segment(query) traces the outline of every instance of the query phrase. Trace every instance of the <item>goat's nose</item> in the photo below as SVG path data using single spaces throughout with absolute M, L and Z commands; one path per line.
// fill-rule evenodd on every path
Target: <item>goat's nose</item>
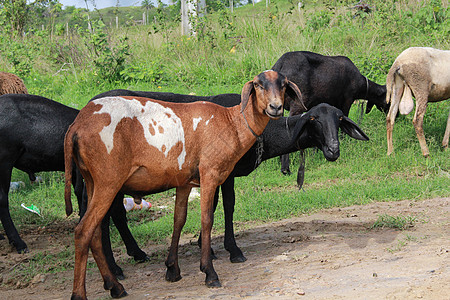
M 270 106 L 270 108 L 276 111 L 280 110 L 282 109 L 282 105 L 281 104 L 279 105 L 273 104 L 268 105 Z

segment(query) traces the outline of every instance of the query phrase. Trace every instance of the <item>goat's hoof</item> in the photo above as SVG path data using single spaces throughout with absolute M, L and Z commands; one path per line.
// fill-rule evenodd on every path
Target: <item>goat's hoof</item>
M 1 233 L 0 236 L 0 240 L 4 240 L 5 238 Z
M 242 263 L 246 261 L 248 259 L 245 256 L 241 254 L 242 255 L 236 256 L 230 256 L 230 259 L 231 263 Z
M 282 174 L 285 175 L 291 175 L 291 171 L 289 170 L 281 170 Z
M 18 254 L 22 254 L 29 253 L 29 249 L 27 248 L 22 248 L 24 249 L 19 249 L 17 250 Z
M 71 299 L 72 300 L 83 300 L 87 299 L 86 297 L 82 297 L 78 295 L 74 294 L 72 294 Z
M 128 294 L 121 284 L 120 286 L 112 288 L 110 292 L 111 297 L 114 298 L 121 298 L 127 296 Z
M 176 282 L 182 279 L 182 276 L 178 273 L 180 272 L 172 272 L 168 270 L 166 271 L 166 275 L 165 277 L 166 281 L 172 282 Z
M 150 261 L 150 258 L 146 253 L 144 257 L 134 257 L 134 260 L 139 263 L 142 263 Z
M 222 286 L 219 280 L 217 279 L 209 281 L 207 281 L 205 282 L 207 287 L 212 288 L 217 288 L 222 287 Z

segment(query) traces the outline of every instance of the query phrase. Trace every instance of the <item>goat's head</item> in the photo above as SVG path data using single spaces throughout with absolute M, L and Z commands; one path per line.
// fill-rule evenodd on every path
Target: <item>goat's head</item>
M 371 92 L 372 93 L 368 95 L 368 101 L 366 106 L 366 110 L 365 112 L 366 114 L 370 112 L 374 105 L 378 108 L 377 109 L 387 114 L 391 105 L 386 102 L 386 85 L 382 85 L 384 86 L 379 86 Z
M 303 133 L 309 137 L 311 143 L 323 151 L 325 158 L 329 161 L 334 161 L 338 158 L 340 154 L 338 134 L 338 129 L 340 128 L 347 134 L 353 138 L 360 140 L 369 140 L 366 134 L 350 119 L 343 114 L 341 110 L 327 104 L 323 103 L 312 108 L 301 116 L 301 120 L 297 123 L 294 129 L 293 142 L 294 143 L 301 147 L 298 143 Z
M 297 86 L 283 75 L 273 70 L 269 70 L 263 72 L 256 76 L 253 80 L 246 83 L 243 88 L 241 98 L 241 113 L 245 108 L 251 96 L 253 101 L 257 101 L 254 104 L 256 108 L 259 112 L 264 113 L 272 119 L 277 119 L 283 115 L 283 109 L 285 94 L 286 93 L 293 99 L 299 103 L 306 110 L 303 102 L 301 93 Z

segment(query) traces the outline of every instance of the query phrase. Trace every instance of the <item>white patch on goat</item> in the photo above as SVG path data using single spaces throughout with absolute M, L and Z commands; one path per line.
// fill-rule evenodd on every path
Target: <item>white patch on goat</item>
M 197 117 L 199 118 L 193 118 L 193 130 L 195 131 L 198 125 L 198 124 L 202 119 L 202 117 Z
M 210 120 L 209 118 L 206 122 L 206 125 L 208 125 L 211 119 L 212 120 L 214 116 L 213 114 L 210 118 Z
M 154 102 L 148 100 L 143 106 L 139 100 L 129 100 L 119 97 L 105 97 L 93 101 L 93 103 L 102 105 L 102 108 L 94 114 L 109 114 L 111 118 L 111 122 L 100 131 L 99 134 L 107 149 L 108 154 L 113 150 L 113 139 L 116 128 L 120 121 L 124 118 L 137 119 L 141 124 L 144 130 L 144 135 L 149 145 L 156 147 L 160 151 L 167 157 L 169 152 L 178 142 L 182 143 L 183 147 L 182 151 L 178 157 L 178 163 L 180 171 L 186 157 L 185 144 L 185 138 L 184 131 L 181 120 L 171 109 Z M 149 129 L 151 125 L 153 129 L 153 135 Z

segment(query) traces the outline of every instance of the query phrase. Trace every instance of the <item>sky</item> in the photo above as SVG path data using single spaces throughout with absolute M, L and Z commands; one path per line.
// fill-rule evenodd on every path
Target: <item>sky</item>
M 74 6 L 78 8 L 86 8 L 86 4 L 84 0 L 60 0 L 59 2 L 63 4 L 65 6 Z M 107 7 L 115 7 L 117 3 L 117 0 L 94 0 L 97 8 L 99 9 Z M 140 6 L 142 1 L 143 0 L 119 0 L 119 6 Z M 91 11 L 93 8 L 92 0 L 87 0 L 88 6 Z M 168 1 L 163 0 L 164 3 L 167 3 Z M 155 4 L 156 4 L 156 1 L 151 1 Z

